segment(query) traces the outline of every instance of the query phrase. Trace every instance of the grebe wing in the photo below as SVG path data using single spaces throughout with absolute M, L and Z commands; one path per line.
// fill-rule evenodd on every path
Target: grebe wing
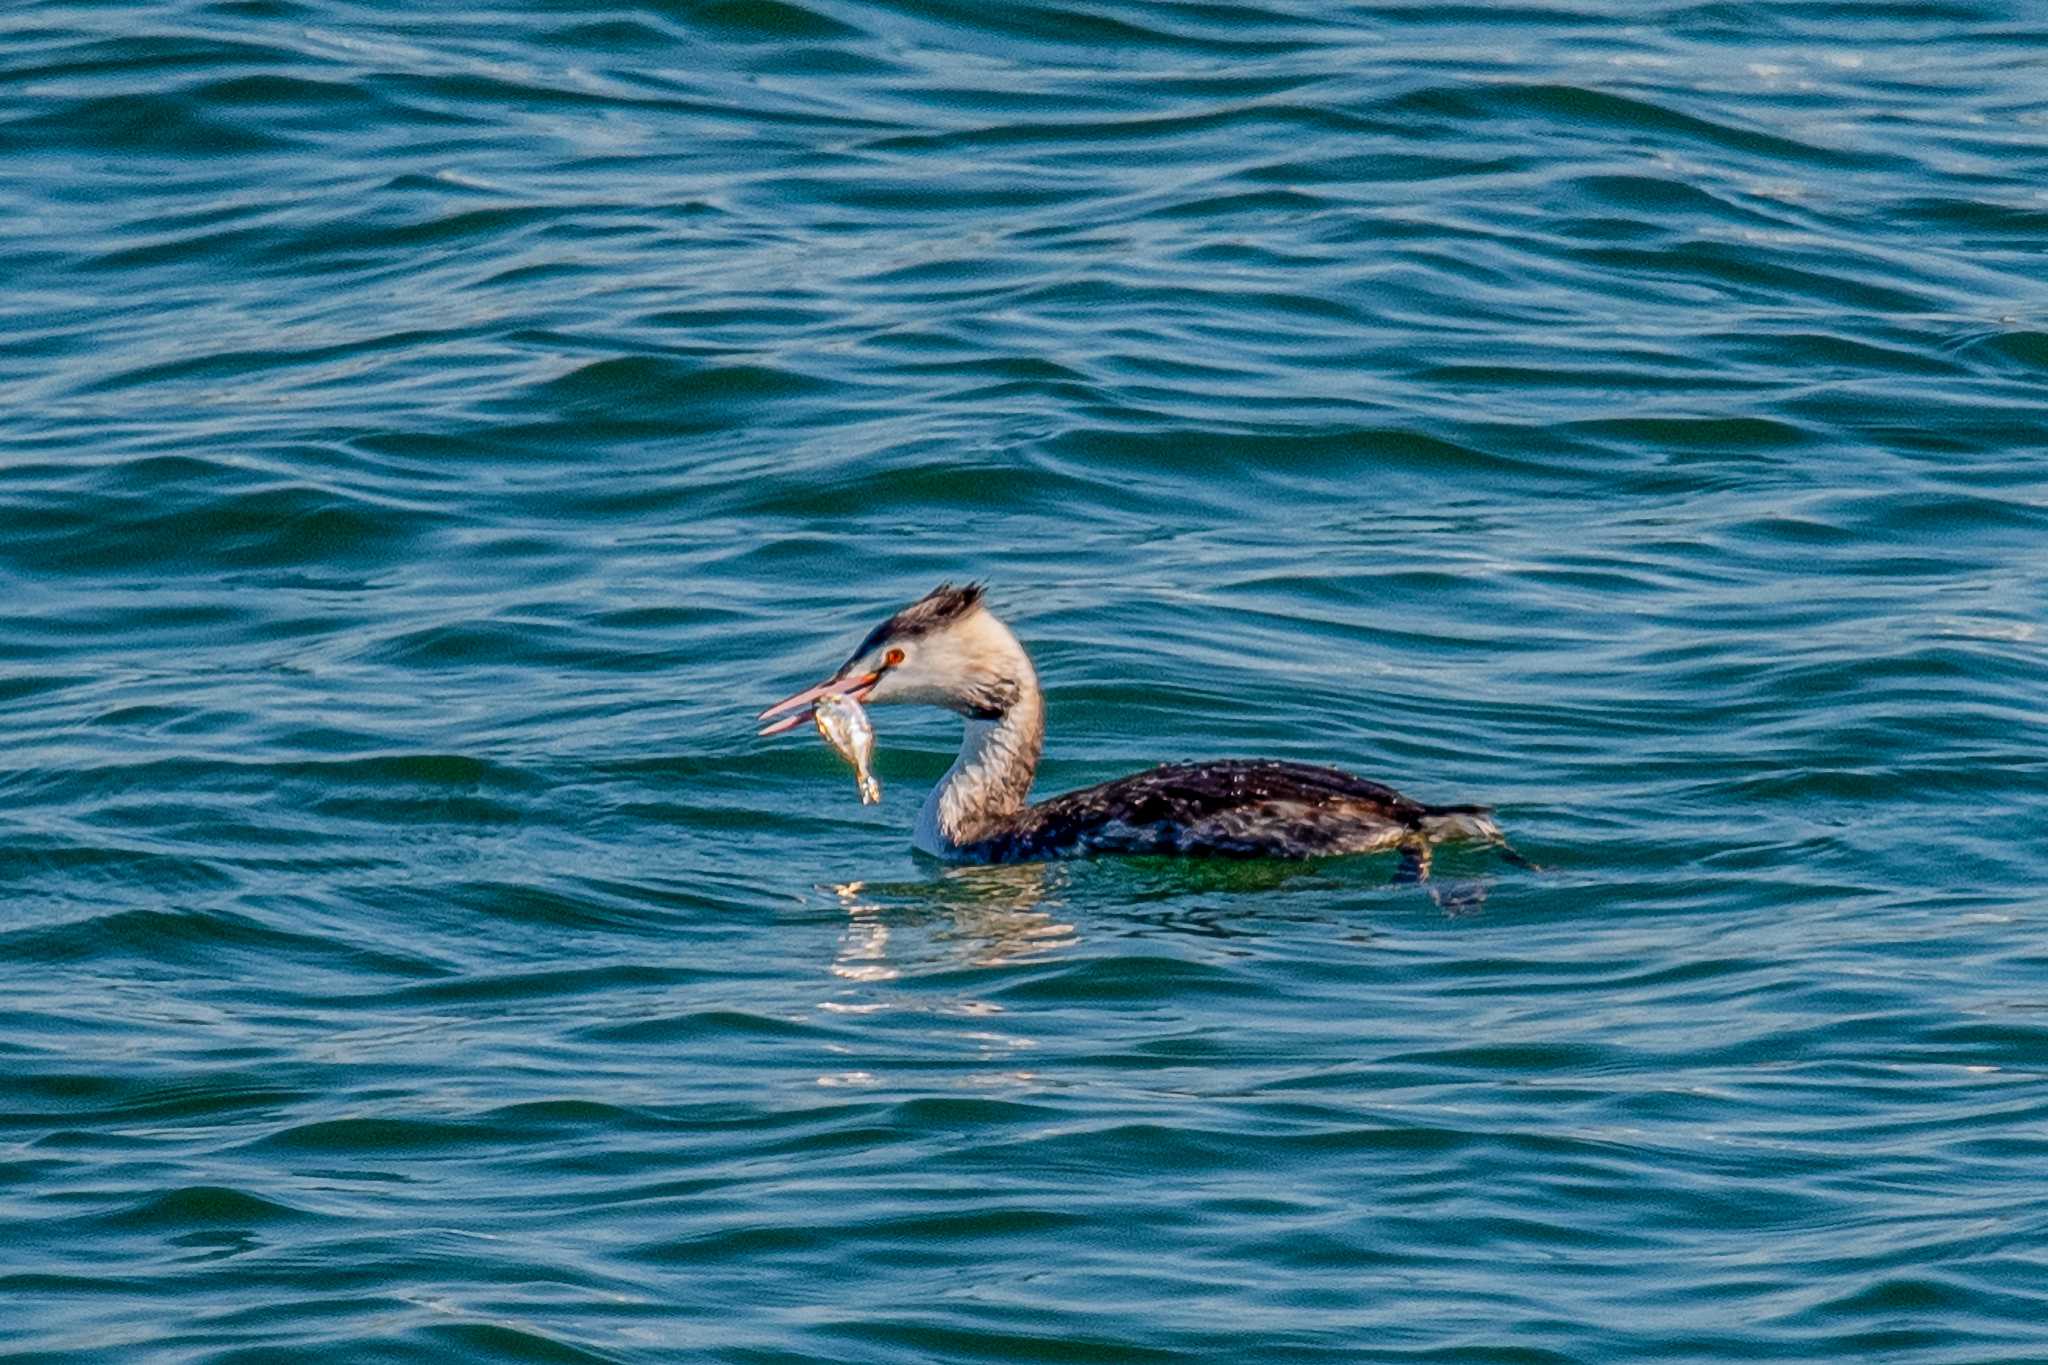
M 1056 797 L 1030 808 L 1007 839 L 1003 857 L 1057 856 L 1073 852 L 1197 854 L 1224 856 L 1306 856 L 1390 847 L 1420 827 L 1429 809 L 1384 785 L 1331 768 L 1273 760 L 1232 760 L 1165 766 Z
M 1329 767 L 1273 760 L 1228 760 L 1215 762 L 1170 764 L 1053 798 L 1033 809 L 1070 817 L 1097 810 L 1132 823 L 1152 823 L 1163 820 L 1187 824 L 1222 810 L 1279 800 L 1324 804 L 1338 800 L 1362 802 L 1383 807 L 1391 817 L 1411 814 L 1419 818 L 1423 808 L 1388 786 Z

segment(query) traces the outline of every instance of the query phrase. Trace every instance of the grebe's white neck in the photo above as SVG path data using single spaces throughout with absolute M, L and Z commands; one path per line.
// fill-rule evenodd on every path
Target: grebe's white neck
M 995 718 L 967 718 L 962 746 L 953 766 L 927 797 L 918 819 L 913 846 L 927 854 L 948 859 L 960 858 L 964 849 L 995 834 L 1024 810 L 1044 741 L 1044 707 L 1035 676 L 1026 659 L 1011 704 Z

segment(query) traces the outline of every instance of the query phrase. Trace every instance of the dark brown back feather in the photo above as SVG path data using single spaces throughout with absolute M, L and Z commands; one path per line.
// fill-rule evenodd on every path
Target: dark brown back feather
M 1003 847 L 986 850 L 995 861 L 1054 856 L 1073 845 L 1086 843 L 1090 834 L 1115 824 L 1133 832 L 1154 831 L 1157 853 L 1187 852 L 1179 835 L 1222 813 L 1258 807 L 1283 807 L 1312 812 L 1341 808 L 1344 820 L 1373 819 L 1417 831 L 1428 808 L 1379 783 L 1328 767 L 1273 760 L 1226 760 L 1217 762 L 1169 765 L 1052 798 L 1025 811 L 1018 826 L 998 837 Z M 1297 854 L 1303 850 L 1265 849 L 1256 839 L 1239 849 L 1216 848 L 1213 852 L 1255 856 L 1266 853 Z M 1276 843 L 1287 843 L 1288 836 L 1276 828 Z

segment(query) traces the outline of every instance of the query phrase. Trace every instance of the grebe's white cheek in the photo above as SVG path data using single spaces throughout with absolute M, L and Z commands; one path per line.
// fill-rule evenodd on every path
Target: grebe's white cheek
M 931 682 L 913 660 L 881 670 L 881 675 L 867 699 L 867 704 L 919 703 L 931 701 L 935 692 Z

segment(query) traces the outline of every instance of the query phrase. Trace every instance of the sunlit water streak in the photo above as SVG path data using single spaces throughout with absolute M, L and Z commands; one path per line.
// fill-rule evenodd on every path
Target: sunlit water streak
M 2048 475 L 2048 160 L 2038 12 L 2003 3 L 1238 6 L 757 0 L 431 12 L 327 0 L 16 7 L 0 17 L 0 1304 L 0 1355 L 55 1360 L 2020 1360 L 2048 1355 L 2043 855 L 2048 855 Z M 819 744 L 754 740 L 751 713 L 831 666 L 881 613 L 945 577 L 987 576 L 1050 689 L 1047 793 L 1167 759 L 1255 753 L 1339 763 L 1432 800 L 1491 800 L 1544 874 L 1447 856 L 1434 900 L 1372 860 L 1308 867 L 1109 864 L 942 873 L 908 855 L 912 814 L 957 740 L 948 720 L 883 712 L 877 808 Z

